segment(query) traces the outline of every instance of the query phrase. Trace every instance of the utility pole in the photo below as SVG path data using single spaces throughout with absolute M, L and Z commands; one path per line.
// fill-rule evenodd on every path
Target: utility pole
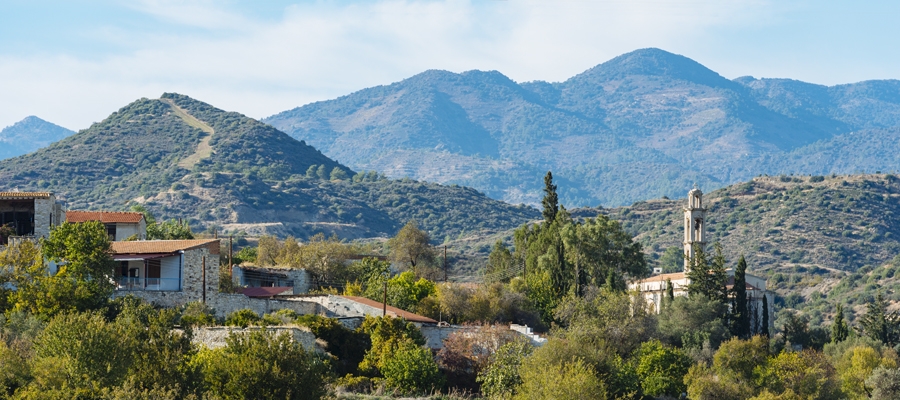
M 443 246 L 444 254 L 443 260 L 444 278 L 444 282 L 447 282 L 448 278 L 448 274 L 447 269 L 448 266 L 447 261 L 447 246 L 445 245 Z
M 203 256 L 202 259 L 202 303 L 206 304 L 206 256 Z
M 385 279 L 383 287 L 383 318 L 386 317 L 386 311 L 387 291 L 387 279 Z

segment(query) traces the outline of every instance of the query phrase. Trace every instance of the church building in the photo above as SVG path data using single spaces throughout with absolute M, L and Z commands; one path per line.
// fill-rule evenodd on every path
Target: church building
M 703 205 L 703 194 L 700 190 L 695 188 L 688 193 L 687 205 L 683 208 L 684 214 L 683 222 L 684 228 L 683 248 L 684 252 L 684 272 L 657 274 L 645 279 L 629 284 L 629 290 L 640 292 L 652 308 L 659 313 L 669 285 L 672 285 L 673 296 L 687 296 L 690 279 L 687 275 L 690 269 L 690 263 L 695 254 L 695 246 L 706 249 L 707 241 L 705 226 L 705 218 L 707 210 Z M 768 320 L 770 325 L 774 320 L 774 294 L 767 290 L 767 279 L 746 273 L 745 276 L 748 299 L 748 308 L 752 311 L 751 320 L 751 326 L 756 327 L 761 324 L 763 308 L 763 297 L 767 298 L 769 316 Z M 734 283 L 734 268 L 726 269 L 727 281 L 727 289 L 732 290 Z

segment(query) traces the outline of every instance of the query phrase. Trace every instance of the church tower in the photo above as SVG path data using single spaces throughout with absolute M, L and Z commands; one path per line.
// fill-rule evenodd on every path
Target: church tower
M 694 256 L 694 246 L 698 244 L 701 248 L 705 246 L 705 214 L 706 210 L 703 206 L 702 201 L 702 193 L 699 189 L 695 188 L 688 193 L 688 201 L 687 205 L 684 209 L 684 253 L 685 257 L 684 264 L 684 273 L 689 272 L 690 266 L 690 261 Z

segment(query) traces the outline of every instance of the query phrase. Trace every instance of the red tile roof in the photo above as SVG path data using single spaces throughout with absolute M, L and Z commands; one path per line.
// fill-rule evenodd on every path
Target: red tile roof
M 687 275 L 683 272 L 678 272 L 676 273 L 671 273 L 656 275 L 640 280 L 636 283 L 660 282 L 667 280 L 674 280 L 672 281 L 684 279 Z
M 161 240 L 139 241 L 117 241 L 111 243 L 111 249 L 113 254 L 142 254 L 169 253 L 201 247 L 208 246 L 211 254 L 219 254 L 219 240 L 201 239 L 199 240 Z
M 136 212 L 122 212 L 100 211 L 66 211 L 66 222 L 79 223 L 90 221 L 99 221 L 103 223 L 139 223 L 144 217 L 142 213 Z
M 397 308 L 387 305 L 386 310 L 388 315 L 405 319 L 408 321 L 413 322 L 436 324 L 438 321 Z M 366 305 L 374 308 L 382 309 L 383 303 L 372 300 L 367 298 L 354 296 L 340 296 L 340 297 Z
M 39 198 L 50 198 L 53 194 L 49 192 L 0 192 L 0 198 L 22 198 L 26 199 Z

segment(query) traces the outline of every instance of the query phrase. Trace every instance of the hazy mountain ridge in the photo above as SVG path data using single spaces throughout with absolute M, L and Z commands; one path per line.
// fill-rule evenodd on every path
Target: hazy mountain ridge
M 470 71 L 458 74 L 444 71 L 427 71 L 393 84 L 366 89 L 333 100 L 315 103 L 274 115 L 263 120 L 321 149 L 325 153 L 355 169 L 375 169 L 391 175 L 468 185 L 510 202 L 539 202 L 542 176 L 549 169 L 560 179 L 574 183 L 559 194 L 566 203 L 576 205 L 617 205 L 665 195 L 675 197 L 695 183 L 705 187 L 719 187 L 766 173 L 823 173 L 794 169 L 818 162 L 813 150 L 834 139 L 844 143 L 848 133 L 900 126 L 900 81 L 871 81 L 828 87 L 784 79 L 726 78 L 688 58 L 656 49 L 643 49 L 614 58 L 562 82 L 514 82 L 497 71 Z M 826 173 L 849 173 L 867 169 L 872 163 L 856 164 L 851 160 L 868 160 L 862 153 Z M 900 162 L 883 162 L 876 170 L 900 169 Z
M 194 229 L 218 228 L 255 234 L 294 235 L 303 238 L 322 232 L 348 238 L 382 237 L 391 235 L 410 219 L 416 219 L 438 239 L 478 230 L 500 231 L 516 226 L 538 214 L 535 209 L 515 206 L 490 199 L 470 188 L 445 186 L 408 180 L 394 181 L 383 179 L 355 182 L 349 179 L 355 173 L 315 149 L 267 125 L 234 112 L 227 112 L 182 95 L 167 93 L 160 99 L 140 99 L 126 106 L 89 128 L 34 153 L 0 162 L 0 190 L 48 190 L 57 193 L 71 209 L 122 210 L 135 203 L 144 204 L 161 218 L 190 218 Z M 311 167 L 324 168 L 326 179 L 306 176 Z M 333 170 L 343 171 L 343 180 L 327 179 Z
M 54 142 L 58 141 L 75 133 L 75 132 L 41 119 L 35 116 L 29 116 L 12 125 L 0 130 L 0 159 L 10 158 L 26 154 L 47 146 Z

